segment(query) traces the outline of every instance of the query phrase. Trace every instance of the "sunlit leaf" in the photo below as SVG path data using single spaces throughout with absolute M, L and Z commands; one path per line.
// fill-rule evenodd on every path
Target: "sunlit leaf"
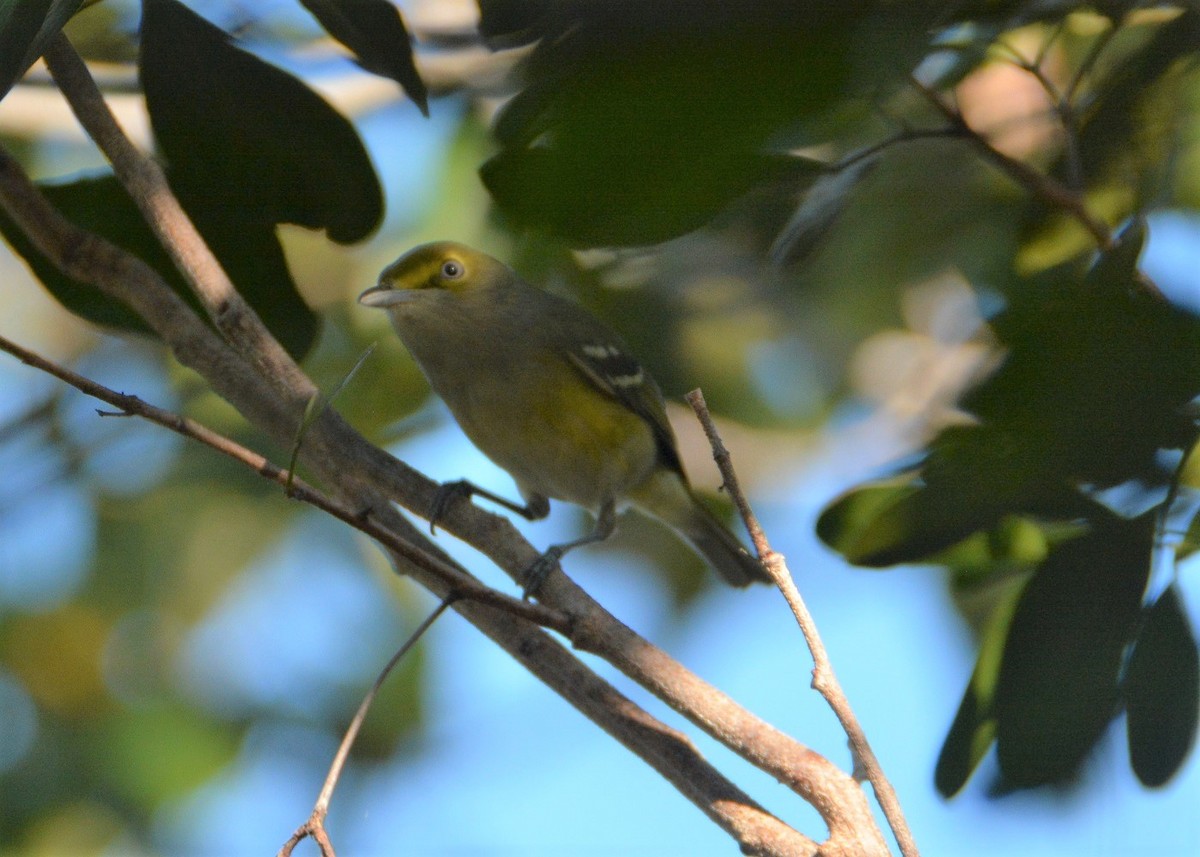
M 995 738 L 996 726 L 994 708 L 996 688 L 1005 641 L 1017 601 L 1016 592 L 993 612 L 982 638 L 976 664 L 960 705 L 943 745 L 935 769 L 935 786 L 944 797 L 951 797 L 961 789 L 991 746 Z
M 154 704 L 131 710 L 121 710 L 118 715 L 108 717 L 101 727 L 101 735 L 94 746 L 102 755 L 92 761 L 108 784 L 125 799 L 146 811 L 154 810 L 169 801 L 181 799 L 203 784 L 232 760 L 236 752 L 238 735 L 228 724 L 216 719 L 209 719 L 198 709 L 176 705 Z

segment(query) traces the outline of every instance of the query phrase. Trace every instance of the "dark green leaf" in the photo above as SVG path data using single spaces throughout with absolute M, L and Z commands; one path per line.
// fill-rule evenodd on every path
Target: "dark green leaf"
M 882 567 L 925 559 L 959 542 L 976 531 L 990 527 L 998 519 L 994 509 L 942 502 L 917 480 L 910 477 L 899 482 L 889 481 L 855 489 L 837 500 L 822 513 L 817 524 L 817 533 L 827 544 L 837 550 L 849 561 L 859 566 Z
M 82 5 L 82 0 L 6 0 L 0 6 L 0 99 L 4 96 L 15 83 L 44 51 L 51 38 L 58 34 L 66 23 Z
M 863 34 L 863 10 L 856 4 L 727 4 L 693 0 L 687 3 L 574 4 L 536 19 L 498 12 L 496 28 L 532 28 L 543 34 L 524 71 L 530 84 L 505 107 L 495 128 L 503 149 L 482 170 L 483 179 L 503 213 L 522 224 L 550 230 L 579 245 L 644 244 L 665 240 L 703 225 L 733 199 L 787 170 L 787 160 L 772 158 L 772 151 L 787 145 L 778 135 L 795 133 L 798 123 L 824 110 L 849 82 L 851 55 L 862 47 L 853 40 Z M 886 43 L 890 57 L 903 50 L 913 22 L 905 20 Z
M 140 212 L 113 176 L 101 178 L 84 178 L 68 184 L 43 186 L 42 190 L 53 205 L 69 220 L 81 228 L 100 234 L 142 259 L 161 272 L 174 270 L 169 258 L 146 224 Z M 148 333 L 149 329 L 131 309 L 102 293 L 94 286 L 65 276 L 27 239 L 23 232 L 0 211 L 0 228 L 9 244 L 26 262 L 51 294 L 69 311 L 96 324 L 117 329 Z M 174 286 L 197 308 L 197 303 L 177 279 Z
M 1151 513 L 1134 520 L 1097 516 L 1089 533 L 1056 546 L 1021 594 L 1004 647 L 994 699 L 998 761 L 1006 785 L 1023 788 L 1066 780 L 1073 776 L 1119 708 L 1118 680 L 1124 652 L 1133 635 L 1149 570 L 1155 516 Z
M 1148 786 L 1163 786 L 1178 771 L 1195 742 L 1200 711 L 1200 661 L 1196 642 L 1176 588 L 1171 585 L 1147 612 L 1144 625 L 1134 647 L 1128 664 L 1124 687 L 1127 713 L 1127 733 L 1132 767 L 1141 782 Z
M 1160 135 L 1162 122 L 1163 112 L 1147 112 L 1143 107 L 1155 93 L 1156 85 L 1168 77 L 1171 70 L 1184 62 L 1195 63 L 1200 46 L 1200 10 L 1193 4 L 1180 4 L 1178 15 L 1157 26 L 1157 30 L 1094 82 L 1092 99 L 1083 114 L 1079 136 L 1079 145 L 1085 176 L 1102 176 L 1116 162 L 1144 149 L 1148 141 Z
M 958 793 L 966 783 L 993 742 L 995 733 L 995 721 L 990 715 L 990 699 L 984 698 L 977 688 L 973 677 L 965 691 L 958 710 L 942 747 L 935 769 L 935 786 L 941 796 L 949 798 Z
M 488 43 L 496 48 L 527 44 L 536 40 L 545 29 L 545 18 L 556 5 L 546 0 L 478 0 L 480 15 L 479 31 Z
M 1200 390 L 1200 319 L 1144 288 L 1135 266 L 1145 231 L 1136 220 L 1109 252 L 1101 256 L 1085 274 L 1075 262 L 1031 279 L 1009 293 L 1009 306 L 992 324 L 1007 353 L 1004 364 L 989 378 L 963 398 L 963 407 L 981 419 L 984 426 L 1003 431 L 1012 445 L 1014 458 L 1040 479 L 1105 487 L 1133 482 L 1160 489 L 1171 478 L 1158 450 L 1187 448 L 1195 441 L 1196 427 L 1184 407 Z
M 142 25 L 141 76 L 154 133 L 171 170 L 173 188 L 188 199 L 193 216 L 203 211 L 262 224 L 290 223 L 327 230 L 331 239 L 345 243 L 361 240 L 374 230 L 382 217 L 382 193 L 365 149 L 349 122 L 297 79 L 234 46 L 227 35 L 174 0 L 145 0 Z
M 226 270 L 271 331 L 294 357 L 302 357 L 316 340 L 317 318 L 302 300 L 292 280 L 280 245 L 271 226 L 216 215 L 192 215 L 199 230 Z M 44 186 L 43 190 L 53 205 L 77 226 L 100 235 L 142 259 L 156 270 L 200 314 L 199 304 L 140 213 L 114 176 L 84 178 L 68 184 Z M 141 319 L 123 304 L 102 294 L 94 286 L 66 277 L 35 248 L 9 220 L 0 215 L 0 231 L 57 300 L 70 311 L 99 325 L 138 332 L 150 332 Z
M 185 196 L 184 203 L 205 240 L 238 290 L 262 319 L 270 332 L 295 359 L 300 360 L 314 344 L 319 328 L 319 319 L 303 300 L 292 278 L 283 249 L 272 225 L 191 206 Z
M 1023 514 L 1059 520 L 1076 518 L 1090 511 L 1093 505 L 1064 481 L 1056 480 L 1053 468 L 1042 469 L 1042 461 L 1029 455 L 1026 445 L 1033 444 L 1011 434 L 978 426 L 961 426 L 944 430 L 931 444 L 928 456 L 917 474 L 911 475 L 903 482 L 887 481 L 851 491 L 825 509 L 818 522 L 817 534 L 854 564 L 876 567 L 927 560 L 978 532 L 991 530 L 1006 516 Z
M 428 115 L 428 99 L 427 90 L 414 64 L 410 37 L 399 11 L 394 5 L 386 0 L 301 0 L 302 4 L 314 15 L 330 35 L 353 51 L 357 61 L 363 68 L 375 74 L 393 79 L 401 85 L 423 114 Z

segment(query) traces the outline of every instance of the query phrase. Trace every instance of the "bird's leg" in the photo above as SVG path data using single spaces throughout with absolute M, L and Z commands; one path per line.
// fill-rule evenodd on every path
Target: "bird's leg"
M 527 600 L 536 593 L 551 571 L 555 568 L 566 553 L 578 547 L 607 539 L 616 529 L 616 516 L 615 501 L 610 499 L 601 506 L 593 531 L 578 539 L 550 547 L 526 569 L 523 575 L 524 580 L 523 597 Z
M 467 480 L 458 480 L 441 483 L 436 493 L 428 516 L 431 534 L 436 534 L 436 525 L 456 502 L 476 496 L 480 496 L 531 521 L 540 520 L 548 516 L 550 509 L 549 501 L 546 497 L 534 494 L 527 497 L 524 505 L 520 505 L 508 499 L 480 487 Z

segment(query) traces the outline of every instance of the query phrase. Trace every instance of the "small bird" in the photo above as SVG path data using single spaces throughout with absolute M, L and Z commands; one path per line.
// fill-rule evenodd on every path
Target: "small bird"
M 525 505 L 519 505 L 465 482 L 447 484 L 447 494 L 479 494 L 533 521 L 548 516 L 550 497 L 582 506 L 596 514 L 595 530 L 575 541 L 551 547 L 526 575 L 526 593 L 532 592 L 569 549 L 608 538 L 615 531 L 618 506 L 632 505 L 665 522 L 690 543 L 727 582 L 738 587 L 769 579 L 763 567 L 695 497 L 685 476 L 659 388 L 614 333 L 579 305 L 531 286 L 499 260 L 455 242 L 440 241 L 413 248 L 382 272 L 378 284 L 359 295 L 361 305 L 386 309 L 398 335 L 470 440 L 514 479 Z M 445 494 L 431 516 L 434 521 L 447 498 Z

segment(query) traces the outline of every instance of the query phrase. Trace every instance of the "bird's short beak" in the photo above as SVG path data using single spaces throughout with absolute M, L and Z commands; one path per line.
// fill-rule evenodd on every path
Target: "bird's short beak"
M 377 308 L 388 308 L 412 300 L 416 293 L 409 289 L 396 289 L 383 285 L 378 285 L 364 291 L 358 298 L 358 302 L 362 305 Z

